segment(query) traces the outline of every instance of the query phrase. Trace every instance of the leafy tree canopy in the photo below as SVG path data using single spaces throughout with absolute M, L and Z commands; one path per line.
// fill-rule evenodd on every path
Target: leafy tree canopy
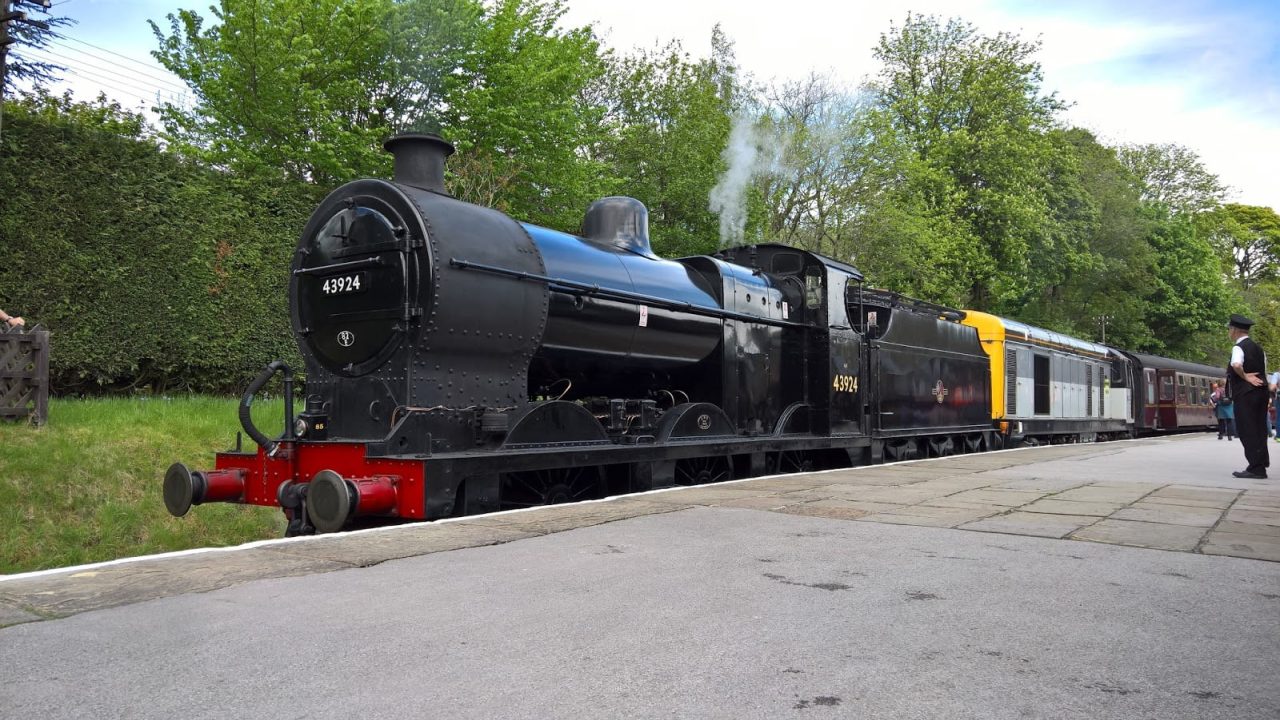
M 1210 210 L 1221 204 L 1227 189 L 1216 175 L 1207 170 L 1195 152 L 1182 145 L 1167 143 L 1163 144 L 1128 145 L 1120 148 L 1119 158 L 1138 180 L 1142 201 L 1162 208 L 1168 213 L 1190 215 Z

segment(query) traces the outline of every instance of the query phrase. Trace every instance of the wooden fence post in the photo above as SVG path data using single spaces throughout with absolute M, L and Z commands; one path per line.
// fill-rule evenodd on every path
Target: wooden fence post
M 11 420 L 28 420 L 37 425 L 47 423 L 49 383 L 49 333 L 38 325 L 28 330 L 21 328 L 10 328 L 0 333 L 0 418 Z

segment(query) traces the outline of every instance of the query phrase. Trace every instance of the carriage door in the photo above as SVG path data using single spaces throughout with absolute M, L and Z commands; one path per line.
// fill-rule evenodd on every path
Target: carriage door
M 1143 390 L 1145 402 L 1143 406 L 1143 412 L 1139 420 L 1144 427 L 1153 429 L 1158 426 L 1156 376 L 1155 369 L 1144 369 L 1144 375 Z

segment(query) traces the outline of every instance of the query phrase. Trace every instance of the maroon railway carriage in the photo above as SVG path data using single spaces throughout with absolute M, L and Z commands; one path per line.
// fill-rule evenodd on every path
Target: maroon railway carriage
M 1217 424 L 1210 399 L 1211 383 L 1224 383 L 1226 369 L 1146 354 L 1125 352 L 1134 364 L 1134 374 L 1137 387 L 1133 397 L 1135 408 L 1135 428 L 1138 432 L 1213 429 Z

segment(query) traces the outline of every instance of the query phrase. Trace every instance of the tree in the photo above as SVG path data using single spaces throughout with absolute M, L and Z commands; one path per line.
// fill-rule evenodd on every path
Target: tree
M 606 131 L 595 152 L 612 173 L 610 192 L 635 196 L 648 206 L 653 247 L 660 255 L 680 255 L 715 252 L 718 220 L 708 207 L 708 197 L 725 165 L 721 155 L 729 139 L 731 116 L 740 97 L 731 47 L 717 28 L 712 42 L 716 50 L 711 57 L 694 61 L 676 41 L 660 48 L 611 59 L 600 92 L 607 110 L 604 120 Z
M 1053 95 L 1040 93 L 1041 71 L 1033 57 L 1040 46 L 1003 33 L 987 38 L 963 21 L 908 15 L 905 24 L 882 35 L 874 53 L 884 66 L 871 86 L 894 137 L 885 139 L 910 151 L 915 169 L 903 175 L 903 181 L 920 183 L 908 192 L 927 217 L 938 220 L 954 214 L 963 231 L 950 242 L 951 250 L 965 255 L 945 259 L 961 272 L 963 300 L 978 308 L 1002 311 L 1016 308 L 1043 285 L 1045 275 L 1027 259 L 1070 256 L 1053 245 L 1068 236 L 1052 233 L 1046 224 L 1050 216 L 1045 190 L 1058 148 L 1046 135 L 1063 104 Z
M 1181 145 L 1168 143 L 1164 144 L 1129 145 L 1120 148 L 1120 160 L 1139 181 L 1142 201 L 1164 207 L 1168 213 L 1190 215 L 1211 210 L 1220 204 L 1226 192 L 1218 177 L 1205 168 L 1196 153 Z
M 1223 283 L 1220 262 L 1209 242 L 1197 233 L 1190 219 L 1181 216 L 1154 223 L 1150 241 L 1156 260 L 1153 283 L 1146 297 L 1147 310 L 1146 321 L 1152 332 L 1153 338 L 1150 345 L 1144 349 L 1177 357 L 1202 357 L 1205 346 L 1204 336 L 1220 329 L 1231 310 L 1231 295 Z M 1149 209 L 1155 214 L 1159 209 Z
M 289 178 L 327 185 L 361 175 L 374 174 L 389 166 L 377 145 L 388 133 L 383 92 L 392 82 L 387 61 L 393 8 L 391 0 L 224 0 L 212 10 L 216 23 L 206 27 L 203 17 L 188 9 L 169 15 L 169 34 L 150 23 L 161 48 L 152 55 L 191 87 L 196 100 L 190 108 L 164 102 L 159 111 L 171 141 L 213 163 L 252 174 L 281 174 Z
M 444 77 L 443 101 L 437 113 L 459 150 L 451 164 L 454 193 L 463 199 L 506 211 L 518 217 L 563 229 L 577 229 L 588 202 L 598 194 L 603 183 L 603 169 L 588 153 L 600 136 L 603 111 L 589 92 L 606 70 L 597 38 L 589 27 L 563 30 L 559 25 L 566 9 L 560 0 L 502 0 L 485 9 L 472 44 L 462 55 L 459 65 Z
M 1263 281 L 1277 279 L 1280 275 L 1277 260 L 1280 256 L 1280 217 L 1269 207 L 1228 204 L 1197 217 L 1197 225 L 1204 231 L 1231 273 L 1245 290 Z
M 1086 338 L 1101 339 L 1096 317 L 1108 316 L 1108 340 L 1125 347 L 1145 347 L 1153 338 L 1146 321 L 1146 295 L 1153 281 L 1155 255 L 1148 241 L 1153 225 L 1140 202 L 1136 180 L 1120 162 L 1114 149 L 1101 145 L 1091 133 L 1077 128 L 1051 131 L 1050 135 L 1069 159 L 1056 167 L 1048 193 L 1055 231 L 1072 237 L 1057 240 L 1056 246 L 1076 249 L 1076 254 L 1067 261 L 1052 265 L 1056 275 L 1020 311 L 1019 318 Z
M 389 29 L 387 53 L 387 88 L 379 92 L 387 126 L 397 131 L 443 132 L 441 111 L 447 104 L 447 77 L 459 68 L 465 55 L 473 49 L 482 26 L 483 7 L 475 0 L 401 0 L 395 3 Z
M 51 17 L 49 8 L 34 4 L 20 5 L 15 9 L 28 13 L 37 13 L 41 17 L 33 17 L 36 23 L 17 20 L 5 23 L 14 44 L 0 51 L 6 55 L 3 71 L 0 75 L 2 82 L 0 96 L 8 96 L 15 88 L 17 83 L 24 82 L 39 86 L 54 80 L 65 68 L 42 59 L 31 51 L 45 50 L 57 35 L 53 28 L 75 25 L 74 21 L 65 17 Z
M 452 188 L 459 197 L 544 223 L 561 224 L 580 214 L 599 174 L 582 156 L 597 131 L 599 112 L 585 101 L 585 88 L 603 71 L 597 42 L 590 28 L 562 30 L 558 25 L 565 10 L 559 0 L 507 0 L 485 5 L 473 0 L 222 0 L 211 26 L 189 9 L 169 16 L 169 33 L 152 26 L 161 45 L 155 57 L 192 87 L 197 100 L 191 107 L 163 106 L 160 110 L 171 139 L 209 162 L 251 174 L 278 175 L 326 186 L 361 176 L 389 174 L 390 159 L 380 148 L 382 140 L 402 130 L 442 131 L 459 149 L 451 165 Z
M 866 197 L 878 191 L 882 182 L 870 153 L 875 138 L 867 121 L 865 99 L 838 87 L 831 78 L 814 74 L 801 81 L 786 82 L 769 90 L 764 121 L 778 146 L 785 148 L 781 165 L 785 171 L 761 176 L 757 181 L 766 209 L 765 234 L 771 239 L 847 259 L 853 254 L 857 220 L 865 209 Z

